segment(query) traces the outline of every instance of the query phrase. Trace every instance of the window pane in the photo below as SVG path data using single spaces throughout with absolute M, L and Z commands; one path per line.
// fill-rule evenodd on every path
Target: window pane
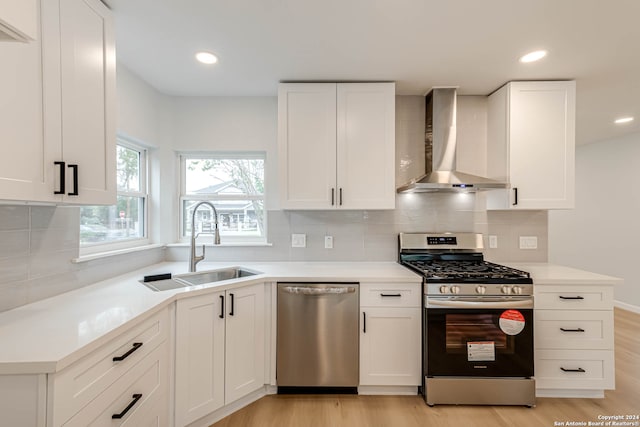
M 205 159 L 187 158 L 185 162 L 185 181 L 186 193 L 190 195 L 235 195 L 239 194 L 264 195 L 264 159 Z
M 118 145 L 117 148 L 117 187 L 118 191 L 140 191 L 140 152 L 129 148 Z
M 221 236 L 254 237 L 260 237 L 264 235 L 264 200 L 218 200 L 213 203 L 218 213 L 218 221 Z M 198 208 L 196 215 L 196 233 L 213 233 L 215 221 L 215 216 L 212 209 L 207 205 L 203 205 Z M 191 232 L 191 221 L 193 213 L 193 209 L 199 201 L 188 200 L 183 202 L 183 228 L 185 236 L 189 236 Z
M 116 206 L 98 206 L 82 207 L 80 211 L 80 241 L 81 245 L 94 243 L 115 241 L 138 238 L 144 237 L 144 198 L 118 195 Z

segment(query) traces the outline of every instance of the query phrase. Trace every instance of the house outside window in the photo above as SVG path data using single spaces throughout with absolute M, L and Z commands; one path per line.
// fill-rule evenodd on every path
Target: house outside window
M 145 149 L 119 139 L 117 145 L 117 204 L 108 206 L 85 206 L 80 208 L 80 244 L 84 253 L 98 252 L 123 247 L 140 245 L 147 238 L 146 221 L 147 199 L 147 154 Z M 112 248 L 108 245 L 118 244 Z
M 265 193 L 264 184 L 264 169 L 265 157 L 264 153 L 241 153 L 237 154 L 221 153 L 181 154 L 180 159 L 182 176 L 180 205 L 181 217 L 181 237 L 188 238 L 191 234 L 191 221 L 195 205 L 202 201 L 208 201 L 216 207 L 221 238 L 227 242 L 237 242 L 266 243 L 266 214 L 264 208 Z M 215 220 L 213 210 L 205 205 L 199 208 L 196 214 L 196 233 L 209 234 L 213 232 Z

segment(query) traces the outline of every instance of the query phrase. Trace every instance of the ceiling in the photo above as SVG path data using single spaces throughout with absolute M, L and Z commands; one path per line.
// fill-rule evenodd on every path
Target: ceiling
M 556 79 L 575 79 L 577 83 L 577 144 L 585 144 L 640 131 L 640 0 L 246 0 L 103 0 L 115 13 L 118 58 L 124 65 L 162 93 L 181 96 L 275 96 L 279 81 L 395 81 L 398 95 L 423 95 L 433 86 L 459 86 L 459 95 L 487 95 L 509 80 Z M 548 49 L 549 55 L 538 63 L 520 64 L 517 58 L 535 49 Z M 220 60 L 214 66 L 205 66 L 194 61 L 194 53 L 200 50 L 212 51 Z M 635 116 L 635 121 L 625 125 L 614 125 L 612 120 L 622 116 Z

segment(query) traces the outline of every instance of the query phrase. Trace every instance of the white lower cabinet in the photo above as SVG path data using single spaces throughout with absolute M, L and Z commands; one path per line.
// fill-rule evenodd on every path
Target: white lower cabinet
M 611 286 L 566 286 L 540 285 L 535 288 L 535 364 L 536 394 L 540 397 L 604 397 L 604 390 L 615 388 L 613 311 L 613 290 Z
M 176 330 L 175 391 L 175 426 L 185 426 L 263 387 L 265 383 L 265 306 L 264 283 L 182 299 L 177 302 Z
M 393 387 L 406 387 L 404 391 L 413 390 L 421 383 L 421 283 L 389 284 L 362 283 L 360 289 L 361 300 L 360 337 L 360 386 L 359 390 L 360 394 L 377 393 L 393 393 Z

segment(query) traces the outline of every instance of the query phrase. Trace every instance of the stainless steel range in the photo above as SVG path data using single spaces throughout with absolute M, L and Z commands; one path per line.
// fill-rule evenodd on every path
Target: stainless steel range
M 535 405 L 535 393 L 533 343 L 533 282 L 527 272 L 485 261 L 482 253 L 483 245 L 482 235 L 474 233 L 400 233 L 399 238 L 399 262 L 424 276 L 424 314 L 423 337 L 424 361 L 424 383 L 423 390 L 427 404 L 466 404 Z

